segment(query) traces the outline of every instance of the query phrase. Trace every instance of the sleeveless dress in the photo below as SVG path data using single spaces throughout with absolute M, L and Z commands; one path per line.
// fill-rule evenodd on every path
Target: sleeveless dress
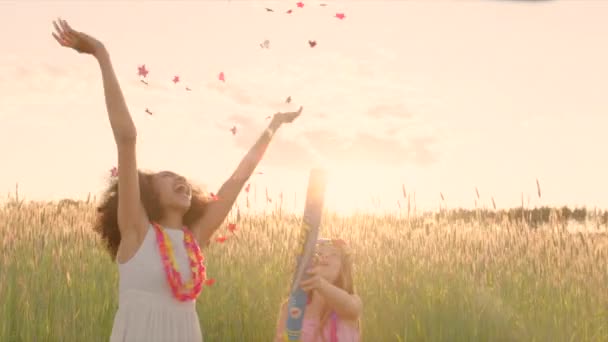
M 118 263 L 119 273 L 119 306 L 114 321 L 110 342 L 201 342 L 203 339 L 194 300 L 185 302 L 178 301 L 173 295 L 166 278 L 156 240 L 154 228 L 150 225 L 143 241 L 137 252 L 130 260 L 123 264 Z M 175 259 L 181 273 L 184 283 L 192 278 L 187 253 L 183 243 L 183 231 L 179 229 L 165 229 L 173 247 Z

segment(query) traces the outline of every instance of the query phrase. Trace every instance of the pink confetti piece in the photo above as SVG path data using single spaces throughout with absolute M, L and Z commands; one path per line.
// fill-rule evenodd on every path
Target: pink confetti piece
M 337 13 L 336 12 L 335 17 L 341 20 L 343 20 L 345 18 L 345 14 L 343 13 Z
M 296 5 L 298 6 L 296 7 L 303 8 L 304 7 L 304 3 L 300 2 L 299 1 Z
M 172 80 L 174 84 L 177 84 L 180 80 L 179 76 L 175 75 L 177 76 L 174 76 L 173 80 Z
M 138 76 L 141 76 L 145 78 L 149 72 L 146 68 L 145 63 L 144 65 L 138 66 Z
M 218 76 L 218 79 L 223 82 L 225 82 L 225 76 L 223 72 L 220 72 Z
M 313 40 L 309 40 L 308 42 L 311 48 L 314 48 L 317 44 L 317 42 Z

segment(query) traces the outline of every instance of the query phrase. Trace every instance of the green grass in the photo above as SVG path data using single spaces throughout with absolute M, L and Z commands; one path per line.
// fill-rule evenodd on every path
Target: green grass
M 465 225 L 455 222 L 409 222 L 396 217 L 363 215 L 340 217 L 325 215 L 321 234 L 339 236 L 348 240 L 354 251 L 356 288 L 364 300 L 363 331 L 365 341 L 608 341 L 608 240 L 605 235 L 588 235 L 548 232 L 505 223 L 480 223 Z M 90 229 L 95 214 L 94 207 L 86 204 L 60 208 L 56 205 L 31 203 L 21 207 L 5 206 L 0 213 L 0 341 L 108 341 L 117 305 L 117 269 Z M 279 303 L 283 300 L 292 275 L 295 245 L 299 239 L 300 217 L 270 214 L 266 216 L 243 216 L 236 234 L 223 244 L 214 243 L 205 250 L 209 275 L 217 280 L 214 286 L 205 288 L 197 306 L 205 341 L 270 341 L 273 337 Z

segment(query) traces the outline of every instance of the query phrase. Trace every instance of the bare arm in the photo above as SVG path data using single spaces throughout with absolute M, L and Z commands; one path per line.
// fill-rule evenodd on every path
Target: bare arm
M 55 29 L 54 38 L 61 46 L 71 48 L 80 53 L 94 56 L 98 61 L 101 71 L 106 105 L 108 114 L 118 151 L 118 223 L 121 235 L 122 241 L 127 240 L 132 247 L 135 238 L 140 238 L 147 227 L 148 219 L 140 199 L 140 193 L 136 157 L 136 139 L 137 133 L 123 96 L 120 86 L 112 66 L 108 52 L 102 43 L 88 34 L 74 30 L 65 20 L 59 19 L 53 23 Z
M 106 106 L 115 141 L 117 146 L 118 158 L 118 224 L 122 236 L 127 239 L 134 238 L 139 241 L 146 232 L 148 219 L 140 199 L 140 191 L 136 155 L 136 141 L 137 133 L 111 62 L 109 54 L 105 48 L 99 51 L 96 55 L 101 70 Z
M 350 294 L 344 290 L 329 283 L 330 282 L 323 281 L 321 286 L 317 290 L 318 293 L 323 296 L 327 303 L 339 316 L 349 320 L 355 320 L 359 318 L 362 313 L 363 305 L 359 296 Z
M 210 203 L 206 213 L 200 220 L 193 225 L 192 229 L 198 241 L 199 245 L 205 245 L 210 239 L 213 234 L 220 226 L 227 216 L 242 189 L 263 157 L 266 150 L 274 134 L 283 123 L 292 121 L 301 113 L 302 107 L 298 112 L 290 113 L 279 113 L 275 115 L 268 127 L 241 161 L 236 169 L 228 180 L 222 185 L 217 194 L 218 200 Z M 289 120 L 291 121 L 286 121 L 284 115 L 290 115 Z

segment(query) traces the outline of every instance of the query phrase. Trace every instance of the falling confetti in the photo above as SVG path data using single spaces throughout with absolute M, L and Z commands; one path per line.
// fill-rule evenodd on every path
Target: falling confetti
M 286 11 L 287 14 L 291 14 L 293 12 L 290 8 L 288 11 Z
M 313 40 L 309 40 L 308 42 L 311 48 L 314 48 L 317 44 L 317 42 Z
M 146 107 L 145 111 L 147 114 L 152 115 L 154 114 L 147 108 Z
M 265 8 L 267 12 L 274 12 L 274 10 L 270 8 Z
M 289 104 L 291 101 L 291 96 L 288 96 L 285 102 Z
M 225 82 L 225 77 L 223 72 L 220 72 L 218 78 L 220 81 Z
M 210 278 L 205 280 L 205 285 L 210 286 L 214 285 L 215 281 L 215 279 L 214 278 Z
M 336 12 L 335 17 L 341 20 L 345 18 L 345 14 L 343 13 L 337 13 Z
M 266 120 L 271 119 L 271 116 L 268 116 L 264 119 Z
M 328 5 L 324 3 L 322 3 L 321 2 L 320 6 L 324 7 Z
M 303 8 L 304 6 L 305 5 L 301 2 L 298 2 L 296 5 L 298 6 L 296 7 Z
M 234 136 L 235 134 L 236 136 L 237 130 L 236 126 L 233 126 L 230 130 Z
M 140 80 L 140 82 L 146 85 L 148 85 L 148 82 L 144 80 Z
M 224 243 L 228 238 L 225 236 L 219 236 L 216 238 L 216 242 L 220 243 Z
M 189 87 L 185 87 L 186 92 L 187 91 L 191 91 L 191 90 Z
M 264 40 L 264 42 L 260 44 L 261 49 L 262 48 L 269 49 L 270 41 L 268 40 Z
M 174 84 L 177 84 L 180 80 L 179 76 L 174 76 L 173 80 L 172 80 Z
M 237 230 L 237 227 L 235 223 L 231 223 L 227 225 L 229 226 L 227 227 L 230 232 L 233 233 Z
M 245 190 L 246 193 L 249 193 L 250 189 L 250 185 L 252 185 L 250 183 L 246 185 Z
M 112 169 L 110 171 L 111 177 L 117 177 L 118 175 L 118 171 L 117 167 L 112 167 Z
M 149 72 L 146 68 L 144 63 L 144 65 L 138 66 L 138 76 L 141 76 L 145 78 Z

